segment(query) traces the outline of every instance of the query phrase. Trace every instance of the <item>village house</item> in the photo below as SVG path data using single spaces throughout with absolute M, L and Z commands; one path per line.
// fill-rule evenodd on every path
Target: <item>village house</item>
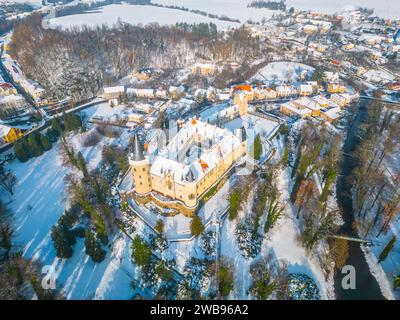
M 156 89 L 155 93 L 155 97 L 161 99 L 166 99 L 168 98 L 168 94 L 166 89 L 162 88 L 157 88 L 159 89 Z
M 10 95 L 3 97 L 0 94 L 0 108 L 6 108 L 4 109 L 10 108 L 19 110 L 25 108 L 27 105 L 25 98 L 21 95 Z
M 293 86 L 284 84 L 286 85 L 281 85 L 276 88 L 277 96 L 280 97 L 288 97 L 297 95 L 298 93 L 297 89 Z
M 22 88 L 36 101 L 34 102 L 39 102 L 40 100 L 44 98 L 45 92 L 44 88 L 43 88 L 35 81 L 28 79 L 29 80 L 24 80 L 21 84 Z
M 342 111 L 340 107 L 331 107 L 333 108 L 325 109 L 321 109 L 321 114 L 320 112 L 321 117 L 331 123 L 337 122 L 340 118 L 342 113 Z
M 388 86 L 386 86 L 388 90 L 397 91 L 399 91 L 400 89 L 400 82 L 393 82 L 388 84 L 386 85 Z
M 330 102 L 330 100 L 321 95 L 317 95 L 319 96 L 316 96 L 311 99 L 315 100 L 313 101 L 319 104 L 321 108 L 325 108 L 329 106 Z
M 331 82 L 334 83 L 339 81 L 339 73 L 337 72 L 333 72 L 325 71 L 324 74 L 324 78 L 325 78 L 327 82 Z
M 1 83 L 0 84 L 0 95 L 7 96 L 11 95 L 15 95 L 17 94 L 17 90 L 16 89 L 12 84 L 5 82 Z
M 185 91 L 185 88 L 182 86 L 176 87 L 178 86 L 170 86 L 168 91 L 171 98 L 174 99 L 178 99 L 182 97 Z
M 310 24 L 308 24 L 303 27 L 303 31 L 307 34 L 313 34 L 317 32 L 319 28 L 317 26 Z
M 138 103 L 134 104 L 134 109 L 145 113 L 150 113 L 153 109 L 153 105 L 146 103 Z
M 311 110 L 311 115 L 316 117 L 320 115 L 320 112 L 321 106 L 312 99 L 307 97 L 303 97 L 291 102 L 295 105 L 300 109 L 302 110 L 306 108 L 310 110 Z
M 312 116 L 312 110 L 305 107 L 299 104 L 296 104 L 292 102 L 289 102 L 281 104 L 280 108 L 280 112 L 285 115 L 290 116 L 297 116 L 301 118 L 308 118 Z
M 341 107 L 343 107 L 348 106 L 351 102 L 351 98 L 349 94 L 332 94 L 330 98 L 332 102 L 333 102 Z
M 128 96 L 130 96 L 140 98 L 151 99 L 155 98 L 155 90 L 153 89 L 145 89 L 131 88 L 127 88 L 127 92 Z
M 191 69 L 192 74 L 201 74 L 205 76 L 213 75 L 214 74 L 216 70 L 216 66 L 213 64 L 199 63 L 194 64 Z
M 116 86 L 114 87 L 104 87 L 103 90 L 104 91 L 103 95 L 104 99 L 109 100 L 114 99 L 118 99 L 123 93 L 124 95 L 125 90 L 124 86 Z
M 331 94 L 336 93 L 344 93 L 346 91 L 346 87 L 342 84 L 338 83 L 329 83 L 327 87 L 327 92 Z
M 142 68 L 144 69 L 137 70 L 134 74 L 137 80 L 141 80 L 145 81 L 150 79 L 153 72 L 154 71 L 150 68 Z
M 312 85 L 306 84 L 301 84 L 299 87 L 299 92 L 301 96 L 308 96 L 312 95 L 313 91 L 313 89 Z
M 218 94 L 217 92 L 216 99 L 218 101 L 226 101 L 230 100 L 231 96 L 230 96 L 229 92 L 219 92 Z
M 129 113 L 127 117 L 127 121 L 130 122 L 139 123 L 143 121 L 144 117 L 144 115 L 139 113 Z
M 21 137 L 23 136 L 23 132 L 20 128 L 8 126 L 0 123 L 0 139 L 2 142 L 3 143 L 10 143 L 16 141 Z
M 254 89 L 254 95 L 255 99 L 259 100 L 270 99 L 276 99 L 277 95 L 276 91 L 270 88 L 266 87 L 258 87 Z
M 252 86 L 248 84 L 239 84 L 241 85 L 236 85 L 232 87 L 231 88 L 231 95 L 235 95 L 235 94 L 240 92 L 244 94 L 246 97 L 247 101 L 252 101 L 254 98 L 254 92 Z

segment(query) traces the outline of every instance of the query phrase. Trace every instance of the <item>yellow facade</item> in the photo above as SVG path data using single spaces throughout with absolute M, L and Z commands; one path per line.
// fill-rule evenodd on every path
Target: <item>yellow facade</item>
M 224 158 L 222 158 L 218 164 L 198 181 L 181 183 L 175 182 L 173 176 L 166 172 L 163 177 L 150 173 L 150 165 L 147 159 L 139 161 L 130 161 L 135 188 L 135 192 L 140 195 L 144 195 L 154 191 L 172 200 L 181 202 L 185 206 L 189 208 L 194 208 L 196 207 L 201 196 L 211 188 L 232 166 L 234 162 L 246 154 L 247 142 L 245 141 L 239 145 L 228 155 Z
M 131 162 L 132 166 L 132 169 L 133 179 L 135 183 L 135 189 L 137 193 L 142 194 L 146 194 L 152 191 L 151 185 L 150 170 L 150 165 L 147 159 L 143 159 L 145 160 Z
M 9 133 L 8 131 L 7 135 L 3 136 L 2 139 L 4 143 L 9 143 L 17 141 L 19 138 L 23 136 L 23 133 L 21 129 L 17 128 L 10 128 Z
M 327 89 L 328 93 L 344 93 L 346 89 L 345 86 L 342 85 L 329 83 Z
M 247 95 L 246 95 L 242 93 L 238 93 L 237 95 L 236 93 L 233 100 L 234 104 L 238 106 L 240 116 L 242 116 L 248 113 L 248 100 Z

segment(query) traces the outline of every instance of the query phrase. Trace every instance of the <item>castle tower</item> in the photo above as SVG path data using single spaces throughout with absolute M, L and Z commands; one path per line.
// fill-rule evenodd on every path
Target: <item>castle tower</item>
M 243 126 L 240 128 L 236 129 L 235 134 L 241 143 L 241 147 L 239 150 L 238 158 L 246 154 L 247 150 L 247 135 L 246 130 Z
M 184 203 L 189 207 L 195 207 L 197 203 L 197 194 L 195 177 L 192 171 L 193 170 L 189 170 L 185 177 L 186 183 L 185 188 Z
M 133 154 L 129 160 L 132 170 L 135 192 L 138 194 L 145 194 L 149 193 L 152 189 L 151 183 L 150 168 L 150 164 L 148 160 L 144 156 L 143 151 L 143 147 L 139 141 L 139 140 L 136 134 L 134 138 Z
M 239 111 L 239 115 L 242 116 L 246 115 L 248 112 L 248 102 L 246 96 L 242 93 L 239 93 L 235 94 L 233 102 L 234 102 L 234 104 L 238 106 Z

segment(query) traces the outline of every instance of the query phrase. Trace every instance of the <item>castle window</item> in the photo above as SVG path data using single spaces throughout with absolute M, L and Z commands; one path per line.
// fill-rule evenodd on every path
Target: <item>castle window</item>
M 145 171 L 145 168 L 143 168 L 142 171 Z
M 189 197 L 190 200 L 192 200 L 196 197 L 195 196 L 194 194 L 190 194 Z
M 136 168 L 134 168 L 134 172 L 136 172 Z

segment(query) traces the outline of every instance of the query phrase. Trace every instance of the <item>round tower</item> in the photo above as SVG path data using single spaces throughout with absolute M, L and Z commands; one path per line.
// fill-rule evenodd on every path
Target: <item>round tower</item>
M 234 102 L 234 104 L 238 106 L 239 115 L 242 116 L 246 115 L 248 112 L 248 102 L 246 96 L 241 92 L 236 94 L 235 94 L 233 102 Z
M 129 160 L 132 170 L 134 185 L 135 192 L 138 194 L 146 194 L 152 191 L 150 169 L 150 164 L 147 158 L 144 157 L 143 151 L 143 147 L 140 142 L 136 134 L 135 133 L 134 140 L 133 153 Z

